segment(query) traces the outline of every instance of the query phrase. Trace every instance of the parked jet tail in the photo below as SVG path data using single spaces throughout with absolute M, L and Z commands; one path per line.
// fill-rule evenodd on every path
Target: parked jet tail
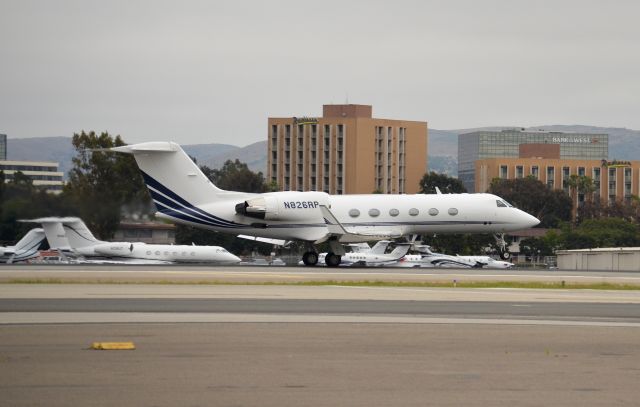
M 44 230 L 41 228 L 33 228 L 24 237 L 17 242 L 15 246 L 9 247 L 4 251 L 4 261 L 6 257 L 6 262 L 9 263 L 26 260 L 37 255 L 37 251 L 45 237 Z
M 36 250 L 45 237 L 44 230 L 40 228 L 35 228 L 28 231 L 23 238 L 18 241 L 14 247 L 15 252 L 21 251 L 25 251 Z
M 410 244 L 403 244 L 405 243 L 397 245 L 397 246 L 390 254 L 389 252 L 389 256 L 395 258 L 400 258 L 406 255 L 411 246 Z
M 86 225 L 80 218 L 74 217 L 47 217 L 27 220 L 21 220 L 21 222 L 28 222 L 39 223 L 43 226 L 46 237 L 49 242 L 49 246 L 53 249 L 68 250 L 91 246 L 102 242 L 93 235 Z

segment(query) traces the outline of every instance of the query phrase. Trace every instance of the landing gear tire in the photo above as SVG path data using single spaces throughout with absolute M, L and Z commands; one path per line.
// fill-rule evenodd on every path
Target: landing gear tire
M 337 255 L 333 253 L 328 253 L 325 258 L 325 262 L 328 267 L 338 267 L 341 261 L 341 256 Z
M 308 251 L 303 254 L 303 255 L 302 259 L 305 266 L 314 266 L 317 264 L 318 260 L 318 253 L 314 251 Z
M 511 253 L 507 251 L 503 251 L 505 252 L 500 252 L 500 258 L 503 260 L 507 260 L 511 258 Z

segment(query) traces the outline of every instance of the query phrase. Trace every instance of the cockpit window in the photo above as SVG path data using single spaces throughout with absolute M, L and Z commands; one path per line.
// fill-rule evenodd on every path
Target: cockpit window
M 498 207 L 513 207 L 512 205 L 507 202 L 503 200 L 496 200 L 497 206 Z

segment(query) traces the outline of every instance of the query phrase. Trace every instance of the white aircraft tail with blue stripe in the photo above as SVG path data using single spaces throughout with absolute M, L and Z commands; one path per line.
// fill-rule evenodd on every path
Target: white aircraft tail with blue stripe
M 240 202 L 253 194 L 225 191 L 215 186 L 202 172 L 198 166 L 183 150 L 178 144 L 171 142 L 149 142 L 118 147 L 109 149 L 112 151 L 133 154 L 160 216 L 174 221 L 176 220 L 206 227 L 236 228 L 242 226 L 203 210 L 201 206 L 211 204 L 221 200 L 236 199 Z
M 163 205 L 173 207 L 176 203 L 191 206 L 201 205 L 215 200 L 215 195 L 225 192 L 215 186 L 202 172 L 198 166 L 182 149 L 178 144 L 171 142 L 149 142 L 113 148 L 110 151 L 122 152 L 133 154 L 154 201 Z

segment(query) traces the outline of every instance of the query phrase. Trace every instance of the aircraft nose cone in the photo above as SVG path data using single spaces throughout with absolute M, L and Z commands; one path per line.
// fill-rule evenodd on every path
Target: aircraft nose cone
M 524 220 L 525 227 L 530 228 L 534 227 L 540 223 L 540 220 L 533 216 L 525 212 L 522 212 L 522 213 Z

